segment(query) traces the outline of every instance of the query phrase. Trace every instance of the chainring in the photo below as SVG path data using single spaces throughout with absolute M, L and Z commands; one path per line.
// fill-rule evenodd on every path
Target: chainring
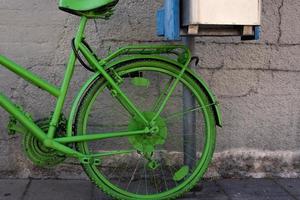
M 43 145 L 43 143 L 38 140 L 33 134 L 27 133 L 23 135 L 22 142 L 23 149 L 27 157 L 32 161 L 34 165 L 41 167 L 53 167 L 61 163 L 66 159 L 65 155 L 53 149 L 47 147 Z M 66 124 L 66 120 L 62 117 L 56 132 L 56 137 L 64 136 L 66 132 L 66 127 L 65 129 Z M 47 132 L 49 128 L 50 118 L 47 118 L 36 121 L 36 124 L 45 132 Z

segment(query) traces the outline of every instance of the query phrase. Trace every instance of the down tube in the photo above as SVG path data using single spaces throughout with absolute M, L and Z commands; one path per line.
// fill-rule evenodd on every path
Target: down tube
M 0 107 L 2 107 L 9 113 L 17 119 L 24 127 L 32 132 L 34 136 L 40 140 L 40 141 L 44 141 L 47 138 L 45 133 L 29 118 L 23 114 L 23 112 L 8 98 L 2 93 L 0 91 Z

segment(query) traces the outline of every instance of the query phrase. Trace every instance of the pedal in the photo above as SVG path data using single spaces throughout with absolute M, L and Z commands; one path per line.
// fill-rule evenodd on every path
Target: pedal
M 150 80 L 142 77 L 136 77 L 132 79 L 131 82 L 134 86 L 139 87 L 144 87 L 148 88 L 150 85 Z
M 176 172 L 173 177 L 173 180 L 177 182 L 180 181 L 184 180 L 185 176 L 186 178 L 189 173 L 190 169 L 188 166 L 184 166 Z

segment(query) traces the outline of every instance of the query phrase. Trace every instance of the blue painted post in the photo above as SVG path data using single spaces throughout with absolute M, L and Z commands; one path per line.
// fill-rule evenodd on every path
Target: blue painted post
M 157 35 L 160 36 L 164 36 L 166 40 L 180 40 L 180 0 L 165 0 L 164 2 L 164 6 L 158 10 L 157 15 Z
M 180 9 L 179 0 L 165 0 L 165 36 L 167 40 L 180 40 Z
M 164 0 L 164 6 L 158 10 L 157 15 L 157 35 L 165 37 L 166 40 L 181 40 L 180 33 L 180 0 Z M 191 168 L 194 166 L 196 158 L 196 137 L 195 133 L 196 129 L 196 116 L 194 112 L 192 113 L 188 113 L 183 116 L 183 143 L 184 163 Z M 187 110 L 195 108 L 195 99 L 187 88 L 184 87 L 183 92 L 183 110 Z M 190 36 L 184 38 L 184 42 L 190 49 L 193 55 L 194 51 L 194 37 Z
M 161 8 L 157 11 L 156 19 L 157 25 L 157 35 L 160 36 L 164 36 L 165 34 L 165 20 L 164 22 L 165 16 L 165 10 L 164 8 L 165 7 Z

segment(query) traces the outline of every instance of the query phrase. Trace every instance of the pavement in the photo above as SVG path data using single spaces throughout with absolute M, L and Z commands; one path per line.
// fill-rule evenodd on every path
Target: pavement
M 182 198 L 179 200 L 296 200 L 300 199 L 300 179 L 225 179 L 223 180 L 212 180 L 202 181 L 200 186 L 193 191 L 188 193 Z M 0 182 L 0 200 L 107 200 L 111 199 L 105 195 L 88 181 L 82 180 L 57 180 L 49 179 L 45 180 L 27 179 L 2 179 Z

